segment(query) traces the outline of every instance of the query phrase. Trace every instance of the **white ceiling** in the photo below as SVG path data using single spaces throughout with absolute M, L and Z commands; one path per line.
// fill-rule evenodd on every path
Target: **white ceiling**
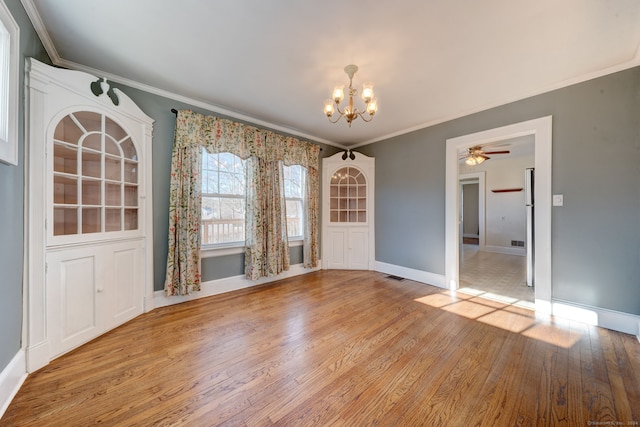
M 339 146 L 356 146 L 393 136 L 543 92 L 640 64 L 640 0 L 406 0 L 361 2 L 352 0 L 246 0 L 224 1 L 184 0 L 112 0 L 99 2 L 83 0 L 21 0 L 56 65 L 82 70 L 240 119 Z M 357 121 L 349 128 L 344 121 L 331 125 L 321 110 L 335 83 L 349 85 L 343 66 L 352 63 L 360 66 L 353 85 L 373 81 L 380 108 L 372 123 Z

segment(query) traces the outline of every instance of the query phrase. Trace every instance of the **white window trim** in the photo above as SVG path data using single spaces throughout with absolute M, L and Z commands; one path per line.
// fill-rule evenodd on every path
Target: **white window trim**
M 6 116 L 0 118 L 0 122 L 6 120 L 6 137 L 1 134 L 2 129 L 0 127 L 0 161 L 9 164 L 14 165 L 18 165 L 18 121 L 19 99 L 19 50 L 20 36 L 19 27 L 11 14 L 4 1 L 0 0 L 0 20 L 7 31 L 9 35 L 8 64 L 5 65 L 8 71 L 7 81 L 0 83 L 1 84 L 7 84 L 6 93 L 8 97 Z M 0 108 L 0 114 L 4 114 L 1 107 Z M 3 60 L 0 57 L 0 66 Z

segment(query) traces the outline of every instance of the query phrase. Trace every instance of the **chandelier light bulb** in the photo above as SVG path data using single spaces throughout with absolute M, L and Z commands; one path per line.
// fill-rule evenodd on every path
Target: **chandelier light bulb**
M 364 85 L 363 83 L 362 98 L 366 104 L 367 103 L 368 103 L 373 99 L 374 95 L 373 88 L 373 84 L 371 83 L 365 83 Z
M 372 116 L 377 112 L 378 105 L 377 107 L 377 99 L 373 98 L 367 104 L 367 111 L 371 117 Z
M 325 100 L 324 109 L 324 113 L 325 113 L 327 117 L 332 117 L 333 114 L 335 110 L 333 103 L 334 101 L 330 99 L 326 99 L 328 100 Z
M 339 104 L 344 98 L 344 86 L 340 85 L 342 86 L 336 86 L 333 91 L 333 98 L 335 102 Z

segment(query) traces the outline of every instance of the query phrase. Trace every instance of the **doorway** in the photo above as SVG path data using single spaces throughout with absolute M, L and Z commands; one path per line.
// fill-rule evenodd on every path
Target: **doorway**
M 461 150 L 459 166 L 461 229 L 459 283 L 462 292 L 532 309 L 534 302 L 534 289 L 525 285 L 528 271 L 526 243 L 532 241 L 527 232 L 527 228 L 524 185 L 525 181 L 525 170 L 534 166 L 534 138 L 530 134 L 522 137 L 498 141 L 483 145 L 481 149 L 486 152 L 486 161 L 473 165 L 466 164 L 465 150 Z M 478 216 L 483 213 L 483 246 L 479 247 L 479 225 Z M 486 190 L 479 191 L 477 175 L 486 179 Z M 478 200 L 485 202 L 483 208 L 479 209 Z
M 535 298 L 535 310 L 550 313 L 551 287 L 551 156 L 552 134 L 552 116 L 545 117 L 446 140 L 445 248 L 445 280 L 449 289 L 456 291 L 460 284 L 459 268 L 460 262 L 460 231 L 459 227 L 460 193 L 458 181 L 458 154 L 460 149 L 528 135 L 534 136 L 535 141 L 535 149 L 534 162 L 537 173 L 536 177 L 535 198 L 537 202 L 535 224 L 535 254 L 536 262 L 534 273 L 536 277 Z

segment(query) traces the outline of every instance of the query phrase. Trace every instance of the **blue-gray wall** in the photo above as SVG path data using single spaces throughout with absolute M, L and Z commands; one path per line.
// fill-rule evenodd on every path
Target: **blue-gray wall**
M 23 260 L 24 240 L 23 236 L 24 216 L 23 202 L 24 192 L 24 115 L 23 90 L 19 97 L 19 141 L 18 166 L 12 166 L 0 163 L 0 233 L 0 372 L 5 368 L 21 347 L 22 324 Z M 20 29 L 20 88 L 24 83 L 24 57 L 34 57 L 45 63 L 51 63 L 19 0 L 4 0 Z
M 552 290 L 554 298 L 633 314 L 640 315 L 640 140 L 639 136 L 640 100 L 640 67 L 620 72 L 512 103 L 363 147 L 359 151 L 376 158 L 376 257 L 378 261 L 441 274 L 445 271 L 445 145 L 446 139 L 549 115 L 553 115 L 552 193 L 564 194 L 564 206 L 552 208 Z

